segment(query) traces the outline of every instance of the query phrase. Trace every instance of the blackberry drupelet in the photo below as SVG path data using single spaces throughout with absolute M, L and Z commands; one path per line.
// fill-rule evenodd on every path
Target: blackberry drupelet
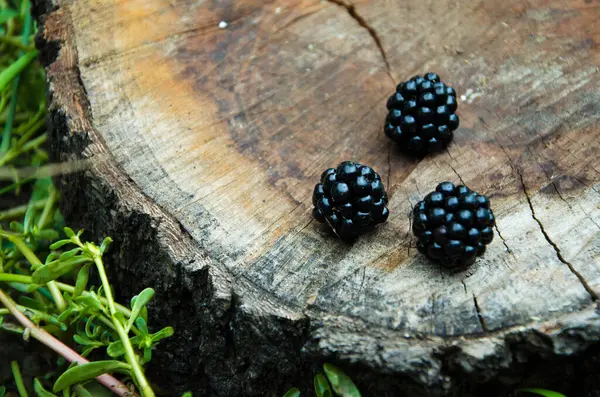
M 435 191 L 430 193 L 413 208 L 413 232 L 418 239 L 418 250 L 432 260 L 441 262 L 443 266 L 452 269 L 462 267 L 473 263 L 477 257 L 484 253 L 487 245 L 492 241 L 495 218 L 490 207 L 490 202 L 487 197 L 472 191 L 464 185 L 456 186 L 450 182 L 442 182 L 437 186 Z
M 456 91 L 442 82 L 436 73 L 428 73 L 423 76 L 416 76 L 409 80 L 398 85 L 396 91 L 388 100 L 387 107 L 389 111 L 384 128 L 385 134 L 399 145 L 405 152 L 421 156 L 425 154 L 442 150 L 450 143 L 453 137 L 453 132 L 459 126 L 459 119 L 455 112 L 457 108 Z
M 313 193 L 313 218 L 322 223 L 327 223 L 342 240 L 350 242 L 363 233 L 371 229 L 377 224 L 385 222 L 389 215 L 389 211 L 386 207 L 388 200 L 383 184 L 379 175 L 371 167 L 347 161 L 339 164 L 337 168 L 329 168 L 322 173 L 320 183 L 316 184 Z

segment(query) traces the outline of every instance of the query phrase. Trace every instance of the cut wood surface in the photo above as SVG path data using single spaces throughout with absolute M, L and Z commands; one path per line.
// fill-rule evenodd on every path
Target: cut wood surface
M 583 351 L 600 336 L 600 318 L 596 302 L 600 289 L 600 77 L 600 3 L 595 0 L 465 1 L 349 1 L 250 1 L 83 0 L 58 2 L 43 16 L 42 53 L 52 55 L 52 43 L 60 44 L 56 59 L 47 59 L 56 147 L 63 159 L 81 155 L 94 161 L 86 183 L 102 186 L 74 217 L 100 234 L 110 231 L 102 223 L 124 209 L 148 215 L 156 232 L 153 239 L 172 272 L 192 273 L 197 269 L 209 269 L 208 295 L 237 298 L 234 310 L 257 324 L 274 323 L 283 330 L 280 339 L 293 339 L 292 358 L 302 351 L 318 359 L 331 358 L 381 374 L 405 375 L 434 394 L 455 387 L 454 372 L 490 376 L 519 362 L 516 344 L 543 349 L 552 357 Z M 450 273 L 427 261 L 416 249 L 409 216 L 412 206 L 444 179 L 463 184 L 490 197 L 497 221 L 496 234 L 485 255 L 464 272 Z M 420 159 L 407 158 L 383 135 L 387 99 L 399 82 L 432 70 L 458 91 L 460 126 L 446 151 Z M 344 244 L 311 218 L 311 193 L 322 171 L 346 159 L 370 165 L 381 174 L 390 198 L 388 222 L 351 245 Z M 213 396 L 227 393 L 206 366 L 203 370 Z M 129 274 L 136 274 L 136 258 L 120 253 Z M 286 327 L 307 323 L 305 332 L 286 334 Z

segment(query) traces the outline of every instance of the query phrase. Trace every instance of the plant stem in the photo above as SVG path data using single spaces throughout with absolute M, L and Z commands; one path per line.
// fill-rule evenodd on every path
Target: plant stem
M 10 146 L 11 135 L 17 104 L 18 90 L 20 82 L 20 73 L 24 68 L 18 72 L 14 78 L 12 89 L 12 95 L 9 107 L 9 112 L 2 139 L 0 146 L 0 152 L 4 153 L 8 151 Z M 24 45 L 28 43 L 32 28 L 32 18 L 30 10 L 30 5 L 28 0 L 25 0 L 22 5 L 26 11 L 24 24 L 22 33 L 21 42 Z M 0 80 L 0 85 L 1 84 L 1 77 Z M 0 88 L 1 92 L 3 88 Z M 14 63 L 20 62 L 18 61 Z
M 93 397 L 91 393 L 84 388 L 81 384 L 77 384 L 74 386 L 74 390 L 76 391 L 78 397 Z
M 9 151 L 5 152 L 0 151 L 4 155 L 0 159 L 0 166 L 7 163 L 19 155 L 28 151 L 36 148 L 45 142 L 48 137 L 44 134 L 34 139 L 29 141 L 19 148 L 11 148 Z M 43 125 L 44 120 L 40 120 L 39 126 Z
M 116 315 L 117 312 L 112 292 L 105 270 L 100 252 L 94 253 L 94 259 L 103 287 L 108 303 L 110 314 L 116 330 L 123 344 L 126 360 L 131 367 L 133 377 L 141 393 L 145 397 L 154 397 L 155 395 L 145 376 L 144 372 L 137 359 L 127 332 L 126 332 L 122 323 Z
M 11 233 L 0 230 L 0 237 L 4 237 L 13 243 L 21 253 L 29 262 L 34 270 L 43 265 L 43 264 L 21 238 Z M 47 285 L 53 298 L 59 312 L 62 313 L 66 308 L 66 303 L 59 289 L 54 281 L 49 281 Z
M 5 187 L 2 189 L 0 189 L 0 195 L 4 194 L 9 191 L 13 190 L 13 189 L 17 191 L 19 190 L 21 185 L 25 184 L 34 180 L 35 179 L 30 177 L 30 178 L 21 179 L 14 183 Z M 16 171 L 13 175 L 19 175 Z M 2 169 L 3 168 L 0 168 L 0 174 Z
M 51 211 L 58 198 L 58 191 L 52 184 L 49 188 L 49 196 L 46 202 L 42 212 L 38 221 L 38 225 L 37 226 L 39 230 L 43 230 L 51 218 L 52 213 Z
M 19 132 L 24 131 L 20 135 L 17 145 L 18 147 L 22 147 L 30 141 L 31 136 L 35 133 L 42 127 L 46 124 L 44 119 L 39 119 L 41 120 L 37 120 L 29 125 L 24 126 Z
M 9 97 L 8 95 L 1 95 L 0 100 L 0 114 L 2 114 L 4 110 L 4 106 L 5 107 Z M 1 121 L 6 121 L 4 120 L 3 120 Z M 8 116 L 7 117 L 8 119 Z
M 18 48 L 26 51 L 30 51 L 34 49 L 34 47 L 30 45 L 26 45 L 22 44 L 20 40 L 18 38 L 5 36 L 6 35 L 1 35 L 0 37 L 0 41 Z
M 0 147 L 0 153 L 6 153 L 9 149 L 11 141 L 12 128 L 14 122 L 14 118 L 16 111 L 17 104 L 18 88 L 20 80 L 20 75 L 17 75 L 14 79 L 12 88 L 11 99 L 9 106 L 7 119 L 2 137 L 2 141 Z
M 14 380 L 20 397 L 28 397 L 28 394 L 23 381 L 19 366 L 16 360 L 11 362 L 11 367 Z
M 26 212 L 29 206 L 33 207 L 35 209 L 42 209 L 46 206 L 46 202 L 50 199 L 46 198 L 40 200 L 34 201 L 30 203 L 19 206 L 14 207 L 10 209 L 4 211 L 0 211 L 0 220 L 4 220 L 15 219 L 23 216 Z
M 60 290 L 65 291 L 70 293 L 74 293 L 75 287 L 61 282 L 56 282 L 56 283 Z M 127 317 L 131 317 L 131 311 L 127 308 L 117 303 L 115 305 L 118 311 L 122 313 Z M 100 300 L 103 304 L 108 305 L 108 302 L 106 298 L 100 296 Z M 89 291 L 85 290 L 82 293 L 82 295 L 89 295 L 90 293 Z M 0 273 L 0 280 L 2 276 Z M 31 278 L 30 277 L 30 282 L 32 282 Z
M 23 112 L 16 113 L 14 117 L 14 122 L 22 122 L 28 120 L 31 116 L 32 115 L 27 112 L 23 111 Z M 7 113 L 2 113 L 2 102 L 0 102 L 0 114 L 0 122 L 5 123 L 8 117 Z
M 5 282 L 10 283 L 10 282 L 26 284 L 33 284 L 33 280 L 31 276 L 22 275 L 6 273 L 0 273 L 0 282 Z M 75 289 L 75 287 L 71 285 L 60 282 L 56 282 L 57 287 L 62 291 L 73 293 Z M 123 305 L 116 303 L 115 305 L 118 311 L 122 313 L 127 317 L 131 317 L 131 311 Z M 100 297 L 101 302 L 106 305 L 108 304 L 106 298 Z M 82 293 L 83 296 L 88 295 L 91 293 L 85 289 Z
M 111 315 L 116 314 L 116 310 L 114 298 L 112 294 L 112 290 L 109 283 L 103 263 L 102 259 L 100 254 L 94 254 L 94 262 L 98 270 L 101 281 L 104 288 L 104 292 L 106 296 L 107 302 L 108 307 Z
M 38 327 L 19 311 L 14 302 L 0 288 L 0 301 L 10 312 L 17 320 L 22 325 L 30 331 L 30 336 L 47 346 L 65 358 L 68 362 L 76 362 L 82 364 L 90 362 L 84 358 L 57 339 L 42 329 Z M 132 393 L 125 385 L 115 378 L 107 374 L 96 377 L 99 383 L 100 383 L 119 396 L 123 396 L 140 397 L 136 393 Z
M 38 109 L 34 115 L 29 117 L 27 122 L 19 126 L 15 131 L 18 135 L 23 136 L 25 131 L 29 130 L 34 124 L 38 123 L 38 121 L 42 119 L 45 114 L 46 110 L 46 104 L 44 100 L 39 104 Z
M 38 50 L 34 50 L 27 53 L 14 62 L 0 73 L 0 91 L 4 90 L 5 87 L 20 73 L 35 60 L 38 54 Z

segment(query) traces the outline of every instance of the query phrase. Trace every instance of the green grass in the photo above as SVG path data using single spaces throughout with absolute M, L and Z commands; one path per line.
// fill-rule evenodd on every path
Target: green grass
M 36 29 L 31 17 L 29 0 L 11 2 L 0 0 L 0 122 L 2 126 L 0 145 L 0 201 L 15 204 L 0 211 L 0 330 L 18 334 L 27 339 L 35 339 L 57 354 L 57 371 L 52 374 L 41 374 L 30 386 L 24 383 L 18 362 L 11 362 L 14 384 L 19 396 L 27 396 L 29 392 L 44 396 L 74 396 L 103 395 L 99 385 L 105 386 L 104 394 L 128 395 L 132 392 L 145 397 L 151 397 L 155 394 L 143 370 L 152 357 L 152 352 L 161 340 L 172 335 L 174 330 L 168 327 L 152 332 L 148 324 L 147 305 L 155 292 L 149 287 L 136 296 L 129 305 L 121 305 L 114 300 L 111 286 L 104 269 L 103 256 L 112 241 L 108 237 L 100 244 L 81 240 L 81 235 L 66 227 L 58 208 L 59 195 L 49 175 L 53 173 L 45 150 L 46 134 L 44 121 L 46 114 L 44 70 L 38 63 L 33 41 Z M 88 285 L 92 270 L 99 276 L 100 285 Z M 86 359 L 92 354 L 97 360 L 90 362 Z M 1 387 L 0 396 L 7 392 Z

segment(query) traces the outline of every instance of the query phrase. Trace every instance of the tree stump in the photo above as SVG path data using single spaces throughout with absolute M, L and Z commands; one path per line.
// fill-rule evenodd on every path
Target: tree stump
M 210 396 L 277 396 L 293 385 L 310 383 L 311 363 L 333 360 L 357 376 L 365 395 L 440 395 L 486 389 L 486 394 L 505 393 L 532 373 L 534 361 L 552 369 L 598 345 L 600 319 L 597 298 L 600 288 L 600 49 L 600 4 L 595 0 L 542 0 L 495 2 L 349 0 L 281 1 L 41 0 L 35 7 L 42 25 L 39 43 L 48 72 L 53 149 L 58 159 L 89 158 L 93 166 L 82 175 L 62 177 L 63 209 L 70 222 L 87 228 L 97 239 L 109 234 L 116 240 L 109 262 L 118 293 L 126 297 L 149 285 L 159 290 L 154 322 L 174 324 L 177 335 L 158 352 L 156 362 L 168 395 L 186 389 Z M 490 197 L 497 220 L 496 235 L 485 255 L 464 272 L 450 273 L 429 262 L 416 251 L 409 218 L 412 206 L 444 179 L 463 184 Z M 447 151 L 420 159 L 406 158 L 383 134 L 387 99 L 399 81 L 433 70 L 458 91 L 461 125 Z M 388 222 L 352 245 L 344 244 L 311 218 L 311 193 L 321 172 L 344 159 L 368 164 L 381 174 L 390 197 Z

